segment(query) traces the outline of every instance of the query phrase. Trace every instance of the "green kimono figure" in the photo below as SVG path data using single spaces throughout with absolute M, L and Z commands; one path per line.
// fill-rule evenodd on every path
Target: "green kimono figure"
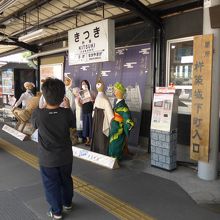
M 126 90 L 122 84 L 117 82 L 114 86 L 114 93 L 117 99 L 116 105 L 115 106 L 113 110 L 114 112 L 114 117 L 111 122 L 110 135 L 110 140 L 108 154 L 113 157 L 117 158 L 119 160 L 122 158 L 123 150 L 125 146 L 126 142 L 126 137 L 128 137 L 131 129 L 133 128 L 134 124 L 134 122 L 132 121 L 130 112 L 128 107 L 123 98 Z

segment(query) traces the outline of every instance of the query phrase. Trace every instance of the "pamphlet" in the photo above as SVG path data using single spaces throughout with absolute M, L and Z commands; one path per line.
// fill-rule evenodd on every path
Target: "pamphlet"
M 80 90 L 79 93 L 80 98 L 82 102 L 82 104 L 86 103 L 87 102 L 92 101 L 92 98 L 89 90 L 87 89 L 85 90 Z

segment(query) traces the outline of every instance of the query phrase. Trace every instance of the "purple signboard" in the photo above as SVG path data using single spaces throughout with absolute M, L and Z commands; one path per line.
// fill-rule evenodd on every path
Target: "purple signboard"
M 129 144 L 134 145 L 138 144 L 139 133 L 141 120 L 141 116 L 142 102 L 144 95 L 145 89 L 151 70 L 151 44 L 142 44 L 142 45 L 119 48 L 116 49 L 116 59 L 114 62 L 110 62 L 90 64 L 71 66 L 69 66 L 68 61 L 68 57 L 66 58 L 65 73 L 70 73 L 72 77 L 74 82 L 74 86 L 79 86 L 81 81 L 85 79 L 89 81 L 91 85 L 92 89 L 95 89 L 95 85 L 97 77 L 101 74 L 106 87 L 106 93 L 109 97 L 112 104 L 114 103 L 114 98 L 112 89 L 115 82 L 122 82 L 127 89 L 126 98 L 126 102 L 128 105 L 132 114 L 133 119 L 135 122 L 135 126 L 130 135 Z

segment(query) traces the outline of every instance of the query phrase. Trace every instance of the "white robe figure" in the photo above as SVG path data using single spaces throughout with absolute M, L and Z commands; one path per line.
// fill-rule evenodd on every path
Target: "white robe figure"
M 114 116 L 111 104 L 108 98 L 105 94 L 104 92 L 98 92 L 98 96 L 97 94 L 94 105 L 94 109 L 96 108 L 104 110 L 104 116 L 103 127 L 102 131 L 107 137 L 109 136 L 110 124 L 111 121 Z M 93 111 L 93 115 L 94 117 L 94 113 Z
M 103 91 L 104 90 L 104 86 L 101 82 L 96 84 L 97 90 L 98 90 L 98 94 L 96 97 L 94 105 L 93 118 L 93 126 L 92 139 L 91 150 L 95 152 L 107 155 L 108 151 L 108 145 L 109 139 L 108 139 L 111 121 L 114 116 L 111 104 L 108 98 Z
M 79 143 L 82 142 L 82 132 L 83 128 L 82 113 L 82 107 L 81 107 L 79 99 L 80 99 L 79 94 L 80 89 L 78 87 L 74 87 L 72 91 L 73 91 L 74 99 L 75 107 L 76 123 L 76 129 L 78 133 L 78 141 Z
M 66 93 L 65 96 L 69 99 L 70 107 L 73 112 L 75 112 L 75 104 L 74 97 L 72 89 L 72 84 L 73 82 L 71 78 L 66 74 L 65 75 L 64 81 Z
M 70 105 L 70 107 L 72 110 L 74 112 L 76 108 L 75 101 L 74 99 L 72 90 L 70 86 L 66 86 L 66 92 L 65 96 L 69 99 Z

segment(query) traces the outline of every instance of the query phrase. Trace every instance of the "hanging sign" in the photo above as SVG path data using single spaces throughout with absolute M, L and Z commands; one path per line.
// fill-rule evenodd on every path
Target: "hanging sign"
M 191 136 L 190 155 L 191 159 L 204 161 L 208 163 L 209 157 L 210 135 L 210 123 L 211 111 L 211 107 L 212 71 L 213 49 L 213 35 L 194 36 L 194 52 L 193 71 L 192 94 L 192 103 L 191 126 Z
M 91 63 L 110 61 L 115 61 L 115 33 L 114 20 L 107 19 L 71 30 L 68 33 L 69 57 L 69 65 L 73 65 Z

